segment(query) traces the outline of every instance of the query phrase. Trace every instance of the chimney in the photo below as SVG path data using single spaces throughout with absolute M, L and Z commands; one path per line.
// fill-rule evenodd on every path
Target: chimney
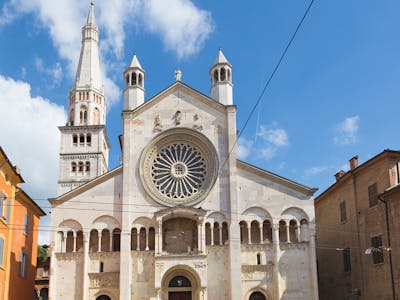
M 341 170 L 334 175 L 336 179 L 336 182 L 339 181 L 339 180 L 346 172 L 342 170 Z
M 358 167 L 358 155 L 357 155 L 353 157 L 349 160 L 350 166 L 350 170 L 353 170 Z

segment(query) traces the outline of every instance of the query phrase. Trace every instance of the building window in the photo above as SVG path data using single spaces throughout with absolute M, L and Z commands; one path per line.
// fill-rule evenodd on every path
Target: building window
M 87 146 L 91 146 L 91 134 L 87 134 L 86 137 L 86 144 Z
M 378 199 L 377 184 L 375 183 L 369 186 L 368 187 L 369 206 L 370 207 L 374 206 L 378 204 Z
M 257 265 L 261 265 L 261 256 L 258 252 L 257 257 Z
M 104 271 L 104 263 L 102 262 L 100 262 L 99 271 L 101 273 L 105 272 Z
M 11 200 L 9 199 L 7 200 L 6 215 L 6 222 L 9 223 L 10 221 L 11 213 L 10 209 L 11 211 Z
M 4 215 L 4 205 L 5 199 L 5 195 L 2 191 L 0 198 L 0 217 L 3 217 Z
M 76 146 L 77 146 L 78 142 L 78 137 L 75 133 L 72 138 L 73 142 L 73 145 Z
M 24 221 L 24 233 L 27 234 L 28 234 L 29 224 L 29 218 L 28 214 L 25 214 Z
M 341 222 L 345 222 L 347 220 L 346 203 L 345 201 L 344 201 L 340 203 L 340 220 Z
M 86 172 L 90 172 L 90 162 L 87 161 L 85 164 L 85 170 Z
M 85 136 L 82 134 L 80 134 L 79 138 L 79 142 L 80 146 L 83 146 L 85 142 Z
M 72 172 L 76 172 L 77 168 L 77 166 L 76 162 L 72 162 L 71 165 L 71 170 Z
M 384 261 L 383 251 L 382 244 L 382 237 L 380 236 L 376 236 L 371 238 L 372 254 L 373 259 L 373 263 L 376 264 L 383 263 Z
M 78 170 L 79 172 L 83 172 L 84 170 L 84 166 L 83 162 L 79 162 L 78 165 Z
M 20 253 L 19 270 L 19 276 L 23 278 L 25 278 L 27 277 L 28 269 L 28 265 L 29 261 L 27 255 L 21 251 Z
M 4 251 L 5 243 L 3 237 L 0 237 L 0 266 L 3 266 L 3 261 Z
M 350 252 L 350 248 L 346 247 L 348 248 L 344 248 L 343 252 L 343 256 L 344 272 L 350 272 L 351 270 L 351 261 Z
M 43 277 L 47 278 L 49 275 L 49 270 L 47 267 L 43 269 L 43 273 L 42 277 Z

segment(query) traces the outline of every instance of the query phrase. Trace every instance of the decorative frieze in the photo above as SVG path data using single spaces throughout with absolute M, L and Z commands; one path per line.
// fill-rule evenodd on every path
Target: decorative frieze
M 271 251 L 272 249 L 272 244 L 268 243 L 269 244 L 242 244 L 241 247 L 241 251 L 244 252 L 254 252 L 267 251 Z
M 87 274 L 89 275 L 90 284 L 89 288 L 107 288 L 105 287 L 112 288 L 119 288 L 119 272 L 105 272 L 103 273 L 91 273 Z
M 305 250 L 307 247 L 308 249 L 309 243 L 307 242 L 296 242 L 292 243 L 280 243 L 280 250 L 284 251 L 287 250 Z
M 83 253 L 81 252 L 68 252 L 64 253 L 57 253 L 55 254 L 58 261 L 65 260 L 65 261 L 69 261 L 73 260 L 79 262 L 83 260 Z
M 119 258 L 120 254 L 120 252 L 89 252 L 89 258 L 93 260 L 95 259 L 102 260 L 113 258 Z

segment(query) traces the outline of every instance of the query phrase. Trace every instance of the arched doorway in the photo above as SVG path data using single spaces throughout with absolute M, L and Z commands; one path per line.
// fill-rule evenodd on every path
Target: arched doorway
M 98 297 L 97 296 L 96 300 L 110 300 L 112 299 L 108 296 L 106 295 L 102 295 Z
M 189 279 L 184 276 L 174 276 L 170 281 L 168 285 L 168 300 L 192 300 L 192 285 Z
M 262 293 L 258 291 L 257 291 L 255 292 L 254 292 L 250 295 L 249 300 L 266 300 L 266 298 L 263 293 Z

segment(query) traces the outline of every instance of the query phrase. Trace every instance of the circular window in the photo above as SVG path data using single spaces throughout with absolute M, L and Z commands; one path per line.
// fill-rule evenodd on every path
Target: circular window
M 150 195 L 157 201 L 170 206 L 180 204 L 194 204 L 200 202 L 207 194 L 215 181 L 217 173 L 217 155 L 211 142 L 205 137 L 199 133 L 188 129 L 180 128 L 166 131 L 161 135 L 154 139 L 144 151 L 141 158 L 141 177 L 145 188 Z

